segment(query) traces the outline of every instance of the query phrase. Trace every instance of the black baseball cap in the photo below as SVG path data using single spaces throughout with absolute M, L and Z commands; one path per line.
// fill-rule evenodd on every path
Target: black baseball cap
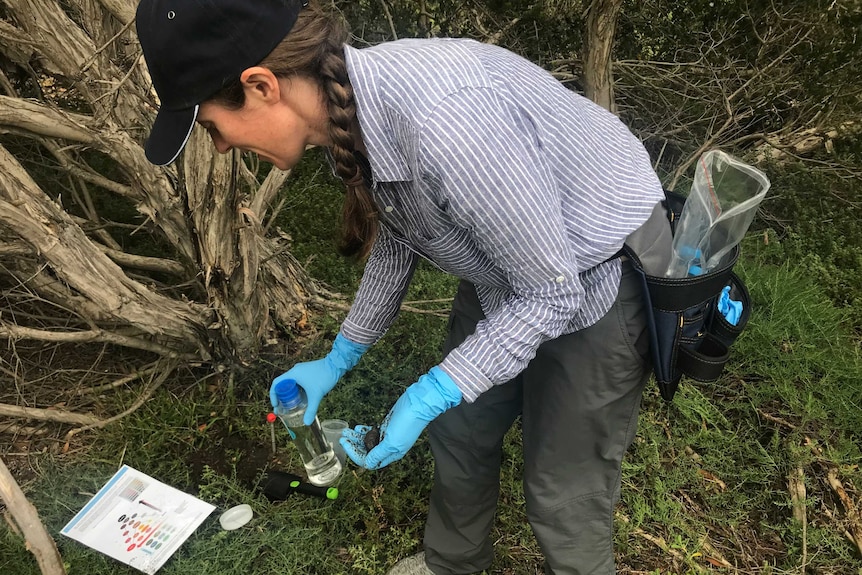
M 183 149 L 194 126 L 200 104 L 218 92 L 229 83 L 237 79 L 243 70 L 257 64 L 273 50 L 292 28 L 302 7 L 307 5 L 307 0 L 142 0 L 138 6 L 136 16 L 137 33 L 152 80 L 161 105 L 145 147 L 146 158 L 155 165 L 165 165 L 174 161 Z

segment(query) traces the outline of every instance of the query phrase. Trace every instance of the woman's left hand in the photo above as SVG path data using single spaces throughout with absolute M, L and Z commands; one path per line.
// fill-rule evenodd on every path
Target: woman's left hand
M 460 390 L 446 373 L 438 367 L 434 367 L 403 393 L 389 412 L 380 428 L 381 443 L 369 451 L 365 447 L 364 438 L 371 427 L 360 425 L 344 431 L 340 442 L 348 456 L 359 466 L 369 469 L 379 469 L 402 458 L 415 443 L 421 433 L 432 420 L 447 410 L 459 404 L 462 398 Z

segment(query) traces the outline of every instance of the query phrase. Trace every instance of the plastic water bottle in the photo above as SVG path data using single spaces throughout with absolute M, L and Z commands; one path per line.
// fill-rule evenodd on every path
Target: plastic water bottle
M 327 486 L 334 482 L 341 473 L 342 467 L 332 447 L 327 441 L 317 418 L 308 426 L 303 423 L 307 402 L 303 391 L 294 380 L 283 380 L 277 384 L 275 392 L 279 403 L 274 412 L 288 430 L 297 447 L 306 470 L 310 484 L 321 486 Z

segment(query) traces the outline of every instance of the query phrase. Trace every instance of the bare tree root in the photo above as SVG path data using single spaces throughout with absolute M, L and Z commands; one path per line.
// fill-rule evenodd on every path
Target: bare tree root
M 26 497 L 0 457 L 0 495 L 10 511 L 15 522 L 24 536 L 28 549 L 32 552 L 36 559 L 41 571 L 45 575 L 65 575 L 66 571 L 55 543 L 48 533 L 41 521 L 36 510 Z

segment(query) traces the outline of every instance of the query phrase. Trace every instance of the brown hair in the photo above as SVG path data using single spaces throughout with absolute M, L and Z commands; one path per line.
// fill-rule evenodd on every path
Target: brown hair
M 352 86 L 348 77 L 343 48 L 348 36 L 347 29 L 340 17 L 323 10 L 312 0 L 300 13 L 291 31 L 270 54 L 259 63 L 281 78 L 300 76 L 316 81 L 325 95 L 330 120 L 329 133 L 332 143 L 330 151 L 335 164 L 335 171 L 347 187 L 343 211 L 341 238 L 339 250 L 344 256 L 367 257 L 378 231 L 377 209 L 370 192 L 364 182 L 362 172 L 354 155 L 355 150 L 352 127 L 356 119 L 356 110 Z M 244 105 L 244 91 L 238 77 L 214 96 L 213 100 L 228 107 L 239 108 Z

